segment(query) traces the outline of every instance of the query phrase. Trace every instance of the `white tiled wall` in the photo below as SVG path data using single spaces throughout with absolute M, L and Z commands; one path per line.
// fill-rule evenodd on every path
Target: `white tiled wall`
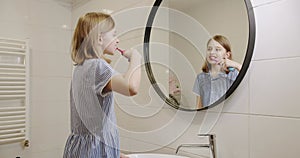
M 250 158 L 261 158 L 270 157 L 281 158 L 283 157 L 288 158 L 292 158 L 299 157 L 300 138 L 297 136 L 300 131 L 300 123 L 299 119 L 287 118 L 278 117 L 262 116 L 251 116 L 250 119 Z
M 60 5 L 54 0 L 0 0 L 0 26 L 1 24 L 0 36 L 9 38 L 24 39 L 29 38 L 30 52 L 30 81 L 30 95 L 31 99 L 30 108 L 30 147 L 23 149 L 20 143 L 5 145 L 0 145 L 0 158 L 14 158 L 18 156 L 22 158 L 54 158 L 62 157 L 63 148 L 69 132 L 69 89 L 72 66 L 69 54 L 71 34 L 72 32 L 70 28 L 71 22 L 71 9 L 67 7 Z
M 296 46 L 299 40 L 298 35 L 300 34 L 299 25 L 299 9 L 300 1 L 294 0 L 285 0 L 275 1 L 275 2 L 257 7 L 254 9 L 257 26 L 257 37 L 255 49 L 254 60 L 259 60 L 279 58 L 283 58 L 300 56 L 300 48 Z M 258 2 L 261 0 L 257 0 Z
M 250 90 L 250 113 L 255 114 L 259 114 L 276 116 L 295 117 L 300 117 L 300 107 L 298 106 L 300 101 L 299 95 L 300 93 L 300 86 L 299 82 L 300 72 L 299 65 L 300 61 L 300 57 L 295 57 L 293 58 L 284 58 L 278 59 L 257 61 L 253 61 L 253 65 L 251 70 L 250 81 L 251 88 Z M 263 87 L 261 88 L 252 88 L 253 87 Z M 297 42 L 292 42 L 295 44 Z
M 249 158 L 261 158 L 265 157 L 280 158 L 284 157 L 289 158 L 299 157 L 299 139 L 296 135 L 299 133 L 300 125 L 299 101 L 300 88 L 298 83 L 300 58 L 300 50 L 298 46 L 300 41 L 298 37 L 299 33 L 300 21 L 298 17 L 300 13 L 298 8 L 300 2 L 296 0 L 287 0 L 275 1 L 259 6 L 254 9 L 257 22 L 257 39 L 250 75 L 249 85 L 250 89 L 249 132 L 249 139 L 250 145 L 249 152 Z M 257 3 L 261 1 L 256 0 Z

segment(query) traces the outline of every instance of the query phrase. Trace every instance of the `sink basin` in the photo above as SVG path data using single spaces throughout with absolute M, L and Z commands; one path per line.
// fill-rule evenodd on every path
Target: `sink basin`
M 161 154 L 130 154 L 126 156 L 129 156 L 129 158 L 189 158 L 187 157 L 175 155 Z

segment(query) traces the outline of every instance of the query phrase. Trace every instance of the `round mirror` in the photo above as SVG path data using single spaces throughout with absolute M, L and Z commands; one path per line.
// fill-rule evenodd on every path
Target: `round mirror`
M 157 94 L 169 105 L 177 109 L 189 111 L 208 109 L 217 105 L 230 96 L 239 85 L 246 73 L 252 57 L 255 39 L 255 22 L 252 7 L 250 0 L 231 0 L 230 2 L 219 0 L 190 0 L 186 1 L 180 0 L 156 0 L 149 15 L 145 32 L 144 41 L 144 51 L 145 65 L 148 77 Z

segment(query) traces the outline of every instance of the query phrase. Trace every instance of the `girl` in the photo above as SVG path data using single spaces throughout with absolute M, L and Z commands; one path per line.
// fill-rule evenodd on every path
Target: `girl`
M 72 40 L 72 59 L 75 64 L 71 83 L 70 94 L 71 122 L 71 133 L 66 143 L 63 158 L 115 158 L 126 157 L 119 152 L 119 139 L 118 130 L 116 124 L 116 117 L 114 111 L 113 95 L 112 91 L 128 96 L 136 95 L 140 84 L 141 74 L 140 66 L 141 62 L 141 57 L 136 50 L 126 51 L 122 54 L 130 61 L 127 72 L 123 75 L 116 73 L 106 61 L 103 54 L 113 55 L 119 41 L 116 37 L 115 23 L 110 15 L 102 13 L 90 12 L 79 18 Z
M 235 80 L 241 68 L 241 64 L 238 63 L 232 60 L 232 56 L 231 47 L 229 40 L 225 37 L 221 35 L 217 35 L 208 40 L 207 46 L 206 57 L 206 61 L 202 68 L 202 73 L 198 74 L 194 84 L 193 91 L 197 96 L 197 107 L 200 108 L 205 107 L 213 103 L 222 97 Z

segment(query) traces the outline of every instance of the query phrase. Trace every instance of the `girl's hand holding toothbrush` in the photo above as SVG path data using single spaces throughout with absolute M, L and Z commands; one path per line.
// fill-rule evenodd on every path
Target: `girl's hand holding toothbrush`
M 121 55 L 128 59 L 129 63 L 130 61 L 130 60 L 133 54 L 138 54 L 139 55 L 138 51 L 136 49 L 124 50 L 123 50 L 119 48 L 116 49 L 121 53 Z

